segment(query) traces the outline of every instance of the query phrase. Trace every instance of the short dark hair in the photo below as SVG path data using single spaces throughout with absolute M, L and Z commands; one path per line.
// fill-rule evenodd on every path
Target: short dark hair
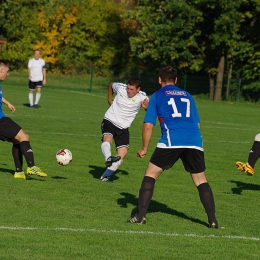
M 10 67 L 8 62 L 4 60 L 0 60 L 0 67 L 8 67 L 9 68 Z
M 170 65 L 166 65 L 162 66 L 159 70 L 159 77 L 161 78 L 162 82 L 174 82 L 177 77 L 177 69 Z
M 137 88 L 140 87 L 141 83 L 140 79 L 138 77 L 134 76 L 133 76 L 129 78 L 128 83 L 129 85 L 134 86 Z

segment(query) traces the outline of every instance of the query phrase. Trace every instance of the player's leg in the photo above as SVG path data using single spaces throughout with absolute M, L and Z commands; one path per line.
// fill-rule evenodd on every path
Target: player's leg
M 118 158 L 111 156 L 111 146 L 115 131 L 116 127 L 109 121 L 105 119 L 104 118 L 101 124 L 102 140 L 101 138 L 102 143 L 101 146 L 101 150 L 104 156 L 106 162 L 106 166 L 108 167 L 112 165 L 112 163 L 117 161 L 121 158 Z
M 26 179 L 26 177 L 23 171 L 23 156 L 20 148 L 20 144 L 18 143 L 13 143 L 12 150 L 12 154 L 16 170 L 15 171 L 14 178 L 25 179 Z
M 218 228 L 218 223 L 216 219 L 215 212 L 215 205 L 213 193 L 211 188 L 209 184 L 206 179 L 204 172 L 199 172 L 201 173 L 191 173 L 191 176 L 194 183 L 198 190 L 199 194 L 200 200 L 207 214 L 208 218 L 209 227 L 212 228 Z
M 103 134 L 101 148 L 101 150 L 104 156 L 105 160 L 106 161 L 111 155 L 111 146 L 113 138 L 113 135 L 109 133 L 105 134 Z
M 145 173 L 141 186 L 139 190 L 138 209 L 138 213 L 130 218 L 127 222 L 141 224 L 146 224 L 146 214 L 151 200 L 153 195 L 156 180 L 165 169 L 169 169 L 179 158 L 179 151 L 176 149 L 166 149 L 156 148 L 151 158 Z
M 117 155 L 113 157 L 108 158 L 111 159 L 111 164 L 102 175 L 100 179 L 103 181 L 110 182 L 112 182 L 109 178 L 118 168 L 121 164 L 126 156 L 128 152 L 129 146 L 130 137 L 128 129 L 120 129 L 115 127 L 114 132 L 114 138 L 116 146 L 117 151 Z M 107 162 L 109 161 L 108 159 Z M 113 162 L 112 160 L 113 158 Z
M 190 174 L 194 183 L 198 190 L 200 199 L 203 206 L 207 214 L 208 218 L 209 227 L 212 228 L 218 228 L 218 223 L 216 219 L 215 212 L 215 205 L 213 193 L 204 173 L 205 169 L 204 152 L 199 150 L 193 149 L 186 149 L 181 158 L 186 171 L 190 172 Z
M 237 161 L 236 164 L 237 169 L 243 172 L 249 176 L 255 175 L 254 174 L 254 168 L 255 164 L 260 157 L 260 133 L 256 135 L 255 138 L 254 142 L 248 156 L 248 162 L 246 163 L 240 162 L 242 161 Z
M 42 85 L 42 81 L 40 81 L 39 83 L 38 81 L 36 88 L 37 88 L 37 92 L 36 94 L 34 107 L 37 108 L 39 107 L 38 103 L 39 103 L 41 97 Z
M 122 158 L 113 163 L 112 164 L 112 165 L 108 167 L 102 175 L 100 179 L 103 181 L 108 182 L 113 182 L 109 179 L 112 174 L 114 174 L 119 167 L 123 161 L 128 152 L 128 147 L 121 147 L 117 149 L 117 155 L 114 157 L 118 157 Z
M 260 133 L 256 135 L 255 138 L 254 142 L 251 149 L 249 153 L 248 160 L 248 164 L 254 169 L 255 164 L 260 157 Z
M 35 166 L 34 158 L 34 154 L 30 144 L 29 137 L 29 135 L 22 130 L 24 129 L 20 129 L 20 130 L 14 138 L 13 143 L 15 143 L 19 142 L 20 144 L 20 148 L 21 152 L 25 158 L 28 167 L 27 170 L 27 174 L 30 175 L 36 175 L 40 177 L 47 177 L 47 174 L 43 172 L 42 171 L 39 167 Z
M 29 98 L 30 107 L 33 108 L 34 106 L 34 94 L 35 86 L 34 82 L 33 82 L 29 80 L 29 94 L 28 98 Z

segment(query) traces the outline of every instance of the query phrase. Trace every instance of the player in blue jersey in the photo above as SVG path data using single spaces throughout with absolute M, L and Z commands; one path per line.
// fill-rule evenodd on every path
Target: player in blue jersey
M 0 60 L 0 141 L 7 141 L 13 143 L 12 149 L 12 153 L 16 170 L 14 174 L 14 178 L 22 179 L 26 179 L 26 176 L 23 171 L 23 156 L 25 157 L 27 164 L 27 175 L 37 175 L 40 177 L 45 177 L 48 175 L 39 169 L 41 168 L 36 167 L 34 163 L 34 156 L 33 151 L 30 145 L 29 137 L 21 127 L 17 124 L 10 118 L 5 116 L 2 109 L 2 103 L 6 104 L 11 111 L 15 113 L 15 107 L 8 101 L 3 97 L 1 82 L 6 79 L 9 74 L 9 64 L 3 60 Z
M 159 71 L 159 82 L 161 89 L 154 93 L 150 99 L 143 126 L 142 138 L 143 142 L 143 146 L 136 155 L 142 158 L 146 155 L 151 137 L 153 127 L 156 123 L 157 118 L 159 119 L 162 135 L 151 158 L 145 173 L 139 192 L 138 209 L 138 213 L 130 218 L 127 222 L 141 224 L 146 224 L 146 215 L 154 190 L 155 182 L 162 172 L 172 167 L 178 159 L 181 159 L 185 170 L 191 174 L 192 179 L 198 190 L 200 198 L 208 217 L 209 228 L 218 228 L 218 224 L 215 214 L 215 206 L 213 194 L 210 186 L 208 183 L 204 173 L 205 169 L 204 152 L 202 145 L 202 139 L 200 131 L 200 118 L 193 97 L 186 91 L 179 88 L 175 85 L 177 82 L 177 73 L 176 69 L 169 65 L 165 65 Z

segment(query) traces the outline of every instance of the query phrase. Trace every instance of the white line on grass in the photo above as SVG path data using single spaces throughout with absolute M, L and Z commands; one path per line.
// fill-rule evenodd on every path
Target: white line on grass
M 145 231 L 134 231 L 130 230 L 126 231 L 118 230 L 110 230 L 90 229 L 85 229 L 79 228 L 81 229 L 69 228 L 48 228 L 28 227 L 14 227 L 0 226 L 0 229 L 15 230 L 40 230 L 55 231 L 59 231 L 80 232 L 85 232 L 106 233 L 112 233 L 127 234 L 131 234 L 152 235 L 170 236 L 177 237 L 184 237 L 205 238 L 217 238 L 234 239 L 249 240 L 256 241 L 260 241 L 260 237 L 248 237 L 244 236 L 220 235 L 208 235 L 188 234 L 168 233 L 157 232 Z
M 71 91 L 69 92 L 78 94 L 82 95 L 85 95 L 98 97 L 103 98 L 108 98 L 105 96 L 100 95 L 90 94 L 85 92 Z

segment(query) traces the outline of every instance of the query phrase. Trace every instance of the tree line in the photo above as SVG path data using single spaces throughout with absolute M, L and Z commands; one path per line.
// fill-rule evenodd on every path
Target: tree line
M 115 1 L 111 0 L 7 0 L 0 0 L 1 5 L 0 16 L 0 36 L 7 39 L 7 43 L 2 47 L 2 58 L 12 61 L 12 65 L 17 69 L 24 69 L 34 49 L 40 49 L 47 64 L 48 70 L 54 73 L 75 74 L 85 73 L 91 67 L 95 67 L 95 72 L 104 75 L 122 71 L 153 71 L 163 64 L 172 64 L 182 73 L 206 73 L 209 77 L 209 100 L 220 100 L 226 96 L 222 87 L 226 85 L 226 94 L 229 90 L 231 78 L 241 78 L 255 81 L 244 86 L 248 91 L 259 92 L 260 88 L 256 82 L 260 77 L 260 0 L 166 0 L 162 1 L 152 0 Z

